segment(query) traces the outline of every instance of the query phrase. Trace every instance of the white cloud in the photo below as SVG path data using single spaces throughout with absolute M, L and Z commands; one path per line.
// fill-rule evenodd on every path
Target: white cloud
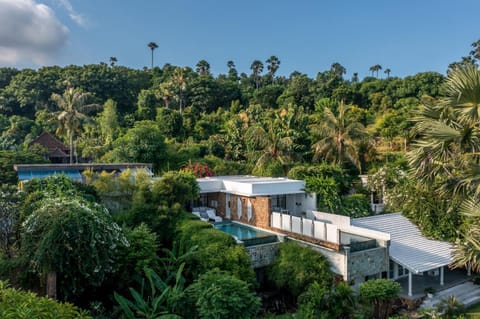
M 58 0 L 58 3 L 67 11 L 70 18 L 71 19 L 77 24 L 82 27 L 87 27 L 88 23 L 86 19 L 80 14 L 75 11 L 72 5 L 69 1 L 70 0 Z
M 0 64 L 14 65 L 24 63 L 44 64 L 60 49 L 65 45 L 69 32 L 68 28 L 59 22 L 54 13 L 47 5 L 37 3 L 33 0 L 0 0 L 0 19 L 1 23 L 0 32 Z

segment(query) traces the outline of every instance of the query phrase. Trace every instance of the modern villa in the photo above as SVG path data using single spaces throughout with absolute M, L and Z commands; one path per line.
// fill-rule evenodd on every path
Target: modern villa
M 349 217 L 325 213 L 316 211 L 316 195 L 305 192 L 305 182 L 283 178 L 272 178 L 249 176 L 221 176 L 197 179 L 200 189 L 201 197 L 196 205 L 213 208 L 222 219 L 245 224 L 253 228 L 278 234 L 282 240 L 294 240 L 313 249 L 326 256 L 330 262 L 333 271 L 354 286 L 373 278 L 388 278 L 405 282 L 405 295 L 412 297 L 423 294 L 424 286 L 423 281 L 436 283 L 440 287 L 446 284 L 448 280 L 445 275 L 445 267 L 452 263 L 451 244 L 425 238 L 414 224 L 400 214 L 387 214 L 353 219 Z M 246 248 L 258 255 L 262 245 Z M 270 245 L 268 252 L 273 252 Z M 260 262 L 259 266 L 266 265 Z

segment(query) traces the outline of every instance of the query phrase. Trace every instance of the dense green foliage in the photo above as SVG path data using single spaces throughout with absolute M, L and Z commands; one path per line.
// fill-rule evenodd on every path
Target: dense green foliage
M 41 319 L 87 319 L 92 318 L 70 303 L 60 303 L 54 300 L 44 297 L 39 297 L 35 294 L 30 292 L 26 292 L 12 288 L 9 288 L 5 282 L 0 281 L 0 318 L 7 318 L 28 319 L 32 318 Z
M 245 282 L 225 272 L 217 270 L 211 270 L 200 276 L 189 288 L 195 300 L 200 318 L 205 319 L 227 318 L 238 319 L 248 319 L 253 318 L 259 310 L 260 302 L 259 298 L 251 291 Z
M 130 319 L 145 318 L 143 319 L 166 318 L 174 319 L 179 318 L 193 318 L 195 311 L 189 307 L 188 298 L 185 293 L 184 286 L 184 281 L 182 277 L 183 265 L 181 265 L 175 275 L 174 282 L 170 284 L 158 276 L 158 274 L 149 268 L 145 268 L 145 279 L 139 292 L 133 288 L 129 288 L 132 299 L 130 300 L 115 292 L 115 298 L 121 308 L 125 318 Z M 186 313 L 185 317 L 181 316 Z
M 128 244 L 119 226 L 112 221 L 111 217 L 106 210 L 98 205 L 86 201 L 80 198 L 73 198 L 58 197 L 44 199 L 39 208 L 35 210 L 28 216 L 23 224 L 23 232 L 22 248 L 25 256 L 30 262 L 31 267 L 37 272 L 44 275 L 50 272 L 57 272 L 60 295 L 71 300 L 79 297 L 88 286 L 96 286 L 101 284 L 109 273 L 113 272 L 116 253 L 119 246 Z
M 18 182 L 17 173 L 13 167 L 16 164 L 35 164 L 46 163 L 47 161 L 42 158 L 42 157 L 31 152 L 19 151 L 10 151 L 4 150 L 0 152 L 0 184 L 15 184 Z
M 284 289 L 290 293 L 296 298 L 303 292 L 306 287 L 315 282 L 321 287 L 329 291 L 333 283 L 333 274 L 330 269 L 330 265 L 325 257 L 309 248 L 300 245 L 294 242 L 287 242 L 281 244 L 278 257 L 272 266 L 268 273 L 269 278 L 279 289 Z
M 391 280 L 385 279 L 373 279 L 360 284 L 359 292 L 361 298 L 372 305 L 372 318 L 377 319 L 387 319 L 392 311 L 392 306 L 393 300 L 397 297 L 401 290 L 401 287 L 399 283 Z
M 196 245 L 199 249 L 186 260 L 189 271 L 191 272 L 185 275 L 190 278 L 195 278 L 204 273 L 215 268 L 225 271 L 239 279 L 249 283 L 253 283 L 255 279 L 250 259 L 244 247 L 237 245 L 234 239 L 225 233 L 217 230 L 205 223 L 198 220 L 184 220 L 179 226 L 179 230 L 178 241 L 188 249 L 192 249 Z
M 299 298 L 299 309 L 298 314 L 300 318 L 309 319 L 331 319 L 329 318 L 346 319 L 353 318 L 354 314 L 359 312 L 356 307 L 357 303 L 356 296 L 352 288 L 351 289 L 347 283 L 340 283 L 331 290 L 315 282 L 308 287 L 308 288 Z

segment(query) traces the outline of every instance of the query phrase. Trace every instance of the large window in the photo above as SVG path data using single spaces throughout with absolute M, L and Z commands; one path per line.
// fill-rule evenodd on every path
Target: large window
M 271 198 L 272 211 L 280 211 L 283 209 L 284 211 L 287 207 L 286 206 L 286 195 L 272 195 Z

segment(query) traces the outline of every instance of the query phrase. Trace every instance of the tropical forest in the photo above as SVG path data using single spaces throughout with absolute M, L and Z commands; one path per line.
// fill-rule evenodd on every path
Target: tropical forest
M 115 57 L 104 63 L 85 65 L 47 66 L 36 69 L 0 68 L 0 318 L 209 318 L 402 318 L 393 305 L 401 290 L 396 282 L 384 279 L 368 280 L 355 290 L 335 275 L 324 256 L 294 242 L 281 243 L 276 261 L 260 274 L 253 270 L 248 253 L 233 238 L 191 215 L 191 203 L 200 197 L 197 177 L 247 175 L 305 180 L 305 191 L 317 194 L 317 208 L 321 211 L 355 218 L 373 215 L 370 201 L 381 198 L 386 213 L 402 212 L 428 238 L 448 241 L 454 245 L 454 267 L 480 272 L 480 41 L 476 41 L 459 60 L 445 66 L 445 73 L 424 72 L 400 78 L 386 65 L 372 65 L 363 79 L 356 73 L 346 79 L 347 69 L 335 60 L 327 70 L 319 70 L 314 78 L 297 71 L 285 77 L 277 74 L 282 65 L 280 56 L 261 57 L 251 62 L 250 69 L 241 71 L 226 56 L 223 74 L 212 74 L 208 60 L 200 60 L 195 66 L 154 65 L 155 41 L 144 48 L 152 57 L 152 65 L 139 70 L 120 65 Z M 20 184 L 14 164 L 47 164 L 46 149 L 31 142 L 46 131 L 68 147 L 70 163 L 151 163 L 154 178 L 145 173 L 126 170 L 114 179 L 109 172 L 84 172 L 86 183 L 78 183 L 61 174 Z M 443 309 L 444 318 L 462 318 L 457 306 Z M 425 312 L 422 318 L 439 318 L 435 312 Z M 368 175 L 368 185 L 362 185 L 360 176 Z

